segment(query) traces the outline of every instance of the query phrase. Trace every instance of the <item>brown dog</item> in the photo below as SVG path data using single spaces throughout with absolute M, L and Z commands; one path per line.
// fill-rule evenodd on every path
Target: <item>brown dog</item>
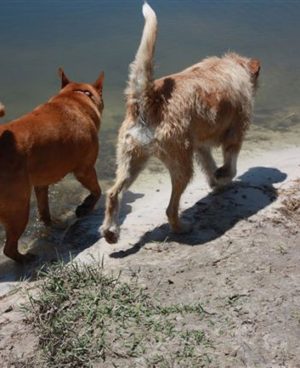
M 98 155 L 98 133 L 100 126 L 103 107 L 102 90 L 104 74 L 102 72 L 94 84 L 78 83 L 69 81 L 61 68 L 60 71 L 62 88 L 58 95 L 21 118 L 0 126 L 0 220 L 6 228 L 6 241 L 3 254 L 18 262 L 22 262 L 33 257 L 29 254 L 23 255 L 18 252 L 18 241 L 28 223 L 31 189 L 34 187 L 41 219 L 47 224 L 51 223 L 48 201 L 48 186 L 59 181 L 68 173 L 73 173 L 80 183 L 92 193 L 77 207 L 76 216 L 83 216 L 93 209 L 101 194 L 94 166 Z
M 235 54 L 227 54 L 221 58 L 214 57 L 206 59 L 181 72 L 153 81 L 153 57 L 157 28 L 156 14 L 146 2 L 143 8 L 145 23 L 142 39 L 134 61 L 131 65 L 128 86 L 126 91 L 127 103 L 126 116 L 119 133 L 117 151 L 117 176 L 115 184 L 108 192 L 107 197 L 105 219 L 101 229 L 104 236 L 110 244 L 118 240 L 119 232 L 118 219 L 119 195 L 130 186 L 144 166 L 148 158 L 153 155 L 160 159 L 169 170 L 172 184 L 172 194 L 167 210 L 167 214 L 171 230 L 178 233 L 188 231 L 191 226 L 179 220 L 178 211 L 180 198 L 193 174 L 193 155 L 197 157 L 202 166 L 211 187 L 218 187 L 230 182 L 236 173 L 236 163 L 246 129 L 249 125 L 252 107 L 253 97 L 260 68 L 259 60 L 245 58 Z M 211 153 L 211 146 L 221 146 L 223 150 L 224 165 L 218 169 Z

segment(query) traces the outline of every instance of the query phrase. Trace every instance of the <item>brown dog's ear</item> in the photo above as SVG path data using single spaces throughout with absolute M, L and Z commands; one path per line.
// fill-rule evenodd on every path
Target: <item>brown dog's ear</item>
M 103 87 L 104 76 L 104 72 L 102 71 L 99 76 L 95 83 L 93 85 L 100 95 L 102 93 Z
M 65 74 L 63 69 L 61 67 L 58 69 L 58 73 L 61 79 L 61 88 L 64 88 L 68 83 L 69 85 L 70 81 Z

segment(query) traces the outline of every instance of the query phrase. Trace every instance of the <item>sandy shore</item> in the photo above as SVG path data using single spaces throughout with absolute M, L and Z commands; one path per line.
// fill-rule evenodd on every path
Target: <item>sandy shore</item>
M 296 179 L 300 177 L 300 148 L 290 148 L 283 150 L 270 152 L 260 151 L 242 154 L 235 182 L 221 193 L 212 193 L 206 183 L 202 174 L 198 171 L 182 197 L 181 204 L 182 215 L 194 224 L 193 230 L 190 234 L 178 236 L 170 234 L 166 220 L 165 212 L 171 192 L 171 186 L 168 174 L 163 169 L 159 174 L 148 170 L 141 175 L 124 198 L 121 213 L 121 237 L 117 245 L 108 245 L 103 238 L 77 256 L 77 260 L 88 261 L 89 257 L 104 258 L 106 264 L 122 268 L 124 263 L 133 262 L 136 257 L 143 259 L 139 252 L 144 252 L 144 246 L 151 242 L 165 242 L 176 241 L 190 245 L 204 245 L 222 237 L 230 236 L 230 231 L 248 221 L 254 216 L 268 216 L 274 212 L 281 202 L 280 191 L 290 187 Z M 217 223 L 218 230 L 214 229 L 214 223 Z
M 201 300 L 214 317 L 211 325 L 202 325 L 205 332 L 214 343 L 214 350 L 203 352 L 214 356 L 215 367 L 298 367 L 300 352 L 299 346 L 300 330 L 299 320 L 300 296 L 300 212 L 300 147 L 291 147 L 286 149 L 269 151 L 245 149 L 240 158 L 237 177 L 233 184 L 218 193 L 211 193 L 202 174 L 198 172 L 182 197 L 181 206 L 182 216 L 193 223 L 193 230 L 189 234 L 178 236 L 169 233 L 165 213 L 170 194 L 170 181 L 166 171 L 153 172 L 154 163 L 142 174 L 124 197 L 121 215 L 121 234 L 119 244 L 109 246 L 98 232 L 103 219 L 104 200 L 92 215 L 73 224 L 60 233 L 60 242 L 66 253 L 71 250 L 76 256 L 75 261 L 86 262 L 103 261 L 106 271 L 122 272 L 124 279 L 137 274 L 141 283 L 158 295 L 162 302 L 168 304 Z M 35 339 L 25 327 L 23 335 L 14 336 L 21 322 L 16 305 L 23 300 L 19 293 L 5 293 L 20 283 L 16 283 L 14 277 L 26 272 L 8 261 L 1 267 L 2 276 L 7 270 L 2 267 L 7 266 L 9 270 L 7 280 L 0 285 L 1 296 L 0 325 L 0 353 L 4 358 L 10 343 L 15 354 L 26 354 L 22 348 L 22 338 Z M 47 247 L 40 247 L 35 249 L 41 256 Z M 50 259 L 52 255 L 43 255 L 43 259 Z

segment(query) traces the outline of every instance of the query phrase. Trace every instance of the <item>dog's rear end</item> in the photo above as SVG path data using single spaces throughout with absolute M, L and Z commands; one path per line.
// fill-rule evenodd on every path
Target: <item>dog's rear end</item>
M 145 23 L 142 37 L 134 62 L 130 65 L 128 85 L 125 92 L 127 104 L 126 116 L 120 128 L 117 147 L 117 177 L 114 186 L 107 192 L 106 209 L 104 222 L 101 228 L 103 234 L 109 243 L 114 243 L 118 240 L 119 232 L 118 220 L 119 198 L 120 194 L 130 186 L 144 166 L 150 154 L 147 148 L 151 135 L 148 138 L 148 127 L 144 123 L 143 117 L 146 107 L 149 95 L 153 88 L 153 57 L 156 39 L 157 27 L 157 21 L 156 14 L 146 2 L 143 7 L 143 14 L 145 19 Z M 143 125 L 146 129 L 143 133 Z M 132 129 L 131 133 L 127 132 Z
M 181 72 L 153 81 L 153 58 L 157 29 L 157 21 L 155 13 L 146 2 L 143 8 L 145 23 L 142 39 L 134 61 L 130 67 L 128 86 L 126 90 L 127 104 L 126 116 L 119 133 L 117 151 L 117 177 L 114 186 L 108 191 L 105 218 L 101 231 L 109 243 L 117 242 L 119 234 L 118 217 L 119 195 L 130 186 L 144 166 L 150 155 L 155 155 L 169 168 L 172 184 L 172 192 L 167 211 L 168 221 L 173 232 L 184 232 L 189 230 L 191 226 L 182 222 L 178 216 L 179 200 L 193 174 L 193 158 L 195 154 L 207 177 L 211 187 L 218 187 L 229 183 L 236 174 L 236 163 L 246 129 L 249 125 L 253 99 L 260 67 L 258 60 L 245 58 L 235 54 L 228 54 L 221 58 L 209 58 Z M 224 158 L 224 165 L 218 169 L 211 153 L 211 146 L 222 146 Z

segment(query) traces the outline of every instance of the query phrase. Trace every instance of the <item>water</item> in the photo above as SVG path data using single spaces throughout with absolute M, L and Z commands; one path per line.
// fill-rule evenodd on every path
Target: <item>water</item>
M 99 180 L 104 184 L 113 177 L 116 134 L 124 113 L 123 92 L 126 84 L 128 65 L 132 60 L 138 45 L 143 25 L 141 10 L 142 0 L 133 0 L 0 0 L 0 100 L 6 105 L 7 113 L 4 122 L 24 114 L 56 93 L 60 87 L 56 69 L 62 65 L 68 76 L 77 81 L 94 81 L 102 69 L 106 73 L 104 90 L 105 110 L 100 136 L 101 152 L 97 165 Z M 299 45 L 300 27 L 300 1 L 254 0 L 212 0 L 208 1 L 190 0 L 154 0 L 150 2 L 158 14 L 159 30 L 156 52 L 156 77 L 178 71 L 210 55 L 220 55 L 229 50 L 260 59 L 262 63 L 261 86 L 257 95 L 253 127 L 248 139 L 254 143 L 268 140 L 272 142 L 274 136 L 295 141 L 300 125 L 299 97 L 300 93 L 300 49 Z M 69 176 L 62 184 L 56 185 L 52 194 L 52 211 L 59 217 L 68 216 L 83 195 L 82 188 Z M 30 224 L 24 238 L 29 237 L 37 230 L 36 214 L 33 210 Z

